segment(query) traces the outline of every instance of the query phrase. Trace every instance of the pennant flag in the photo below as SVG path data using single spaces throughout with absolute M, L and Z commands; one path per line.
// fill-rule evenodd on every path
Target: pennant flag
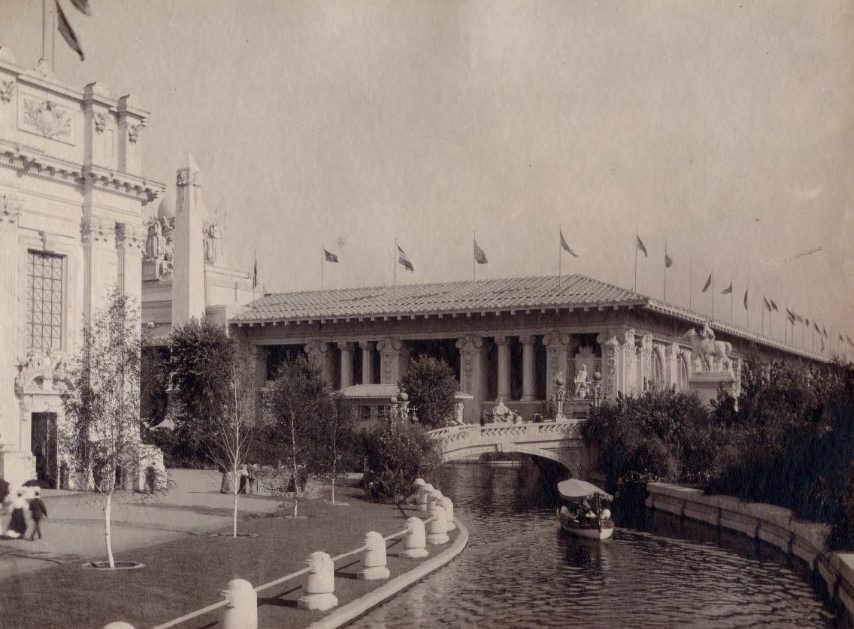
M 733 290 L 733 288 L 732 281 L 729 286 L 722 291 L 721 294 L 724 295 L 732 294 Z
M 401 245 L 397 245 L 398 257 L 398 262 L 405 268 L 410 272 L 414 272 L 414 267 L 408 256 L 400 246 Z
M 800 323 L 804 323 L 804 319 L 802 316 L 797 314 L 793 312 L 794 315 L 797 322 L 798 321 Z
M 805 326 L 809 327 L 810 323 L 810 320 L 807 318 L 806 317 L 804 321 L 805 325 Z
M 474 257 L 475 261 L 479 264 L 487 264 L 488 262 L 487 256 L 483 250 L 474 239 Z
M 813 326 L 816 332 L 820 333 L 821 335 L 821 331 L 817 324 L 817 323 L 814 319 L 813 324 Z
M 748 289 L 746 289 L 744 295 L 743 303 L 745 308 L 743 309 L 748 310 Z
M 649 257 L 648 256 L 647 250 L 643 242 L 640 238 L 640 237 L 636 235 L 637 243 L 637 248 L 643 253 L 645 257 Z
M 84 14 L 91 17 L 91 7 L 88 0 L 71 0 L 72 5 Z
M 712 274 L 711 272 L 702 290 L 703 294 L 704 293 L 710 288 L 712 281 Z
M 258 273 L 257 258 L 256 256 L 254 263 L 253 269 L 252 284 L 253 289 L 257 288 L 258 284 Z
M 828 334 L 826 329 L 824 325 L 822 327 L 822 333 L 824 337 L 824 338 L 828 338 Z
M 78 39 L 57 0 L 55 0 L 58 20 L 58 30 L 67 43 L 79 56 L 81 61 L 85 60 L 85 56 Z
M 325 261 L 334 263 L 338 263 L 339 261 L 337 255 L 331 252 L 330 252 L 324 248 L 323 250 L 324 252 L 324 257 Z
M 790 322 L 790 323 L 794 324 L 796 319 L 795 315 L 792 311 L 787 308 L 786 309 L 787 317 Z
M 824 340 L 821 336 L 820 338 L 821 344 L 821 350 L 819 351 L 824 352 L 825 350 L 825 345 Z
M 574 257 L 578 257 L 578 254 L 571 249 L 562 232 L 562 230 L 559 230 L 560 240 L 560 244 L 561 248 Z
M 776 303 L 775 303 L 773 299 L 770 299 L 770 304 L 774 311 L 779 312 L 779 310 Z
M 767 298 L 763 297 L 764 304 L 766 308 L 769 312 L 769 314 L 772 310 L 771 304 L 769 302 Z
M 673 261 L 671 257 L 665 252 L 664 262 L 666 268 L 670 268 L 672 265 Z

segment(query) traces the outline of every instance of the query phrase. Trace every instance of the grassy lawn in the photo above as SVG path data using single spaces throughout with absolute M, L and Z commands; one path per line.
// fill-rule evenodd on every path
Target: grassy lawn
M 308 554 L 319 549 L 334 556 L 362 545 L 365 533 L 372 529 L 386 535 L 404 528 L 404 517 L 424 514 L 414 511 L 404 513 L 396 506 L 372 504 L 360 498 L 361 490 L 345 488 L 339 498 L 350 506 L 333 506 L 323 501 L 301 500 L 300 513 L 308 517 L 296 520 L 272 514 L 242 516 L 238 531 L 258 536 L 236 538 L 192 533 L 177 540 L 135 549 L 123 554 L 120 559 L 146 563 L 143 569 L 110 572 L 86 569 L 76 562 L 19 574 L 0 581 L 0 606 L 2 627 L 98 627 L 121 619 L 139 628 L 150 627 L 221 600 L 220 593 L 230 579 L 243 578 L 257 586 L 304 567 Z M 296 609 L 296 600 L 302 595 L 303 576 L 259 595 L 259 621 L 261 626 L 294 627 L 305 626 L 323 614 Z M 358 555 L 337 564 L 336 593 L 341 605 L 384 582 L 364 582 L 354 578 L 361 566 Z M 393 557 L 398 545 L 389 547 L 389 565 L 393 577 L 418 564 L 416 560 Z M 216 626 L 218 611 L 182 626 L 191 627 Z M 290 502 L 281 513 L 290 514 Z M 430 549 L 434 555 L 444 546 Z

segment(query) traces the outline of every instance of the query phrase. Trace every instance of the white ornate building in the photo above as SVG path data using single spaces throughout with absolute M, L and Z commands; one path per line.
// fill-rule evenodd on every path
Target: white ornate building
M 141 294 L 141 257 L 146 235 L 143 215 L 163 190 L 162 184 L 144 178 L 140 166 L 141 147 L 148 115 L 131 95 L 113 98 L 102 84 L 89 84 L 81 91 L 62 84 L 51 76 L 19 67 L 7 49 L 0 48 L 0 327 L 0 476 L 13 484 L 35 477 L 58 484 L 60 472 L 55 428 L 63 417 L 62 392 L 70 385 L 65 362 L 78 350 L 83 323 L 97 311 L 115 286 L 139 303 Z

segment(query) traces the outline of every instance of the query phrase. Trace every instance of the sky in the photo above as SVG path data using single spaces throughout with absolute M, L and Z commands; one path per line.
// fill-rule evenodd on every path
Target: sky
M 716 318 L 730 321 L 730 298 L 719 293 L 734 282 L 733 323 L 747 324 L 741 298 L 749 287 L 750 330 L 760 331 L 761 295 L 854 338 L 854 4 L 847 1 L 583 1 L 291 2 L 267 0 L 93 0 L 90 18 L 60 0 L 87 54 L 84 63 L 57 36 L 55 75 L 76 86 L 100 80 L 115 97 L 132 92 L 152 115 L 142 137 L 144 175 L 174 186 L 175 170 L 190 151 L 203 172 L 206 204 L 226 220 L 225 262 L 248 271 L 257 255 L 260 280 L 269 291 L 310 290 L 324 288 L 472 279 L 473 235 L 490 260 L 474 269 L 477 279 L 557 274 L 559 262 L 559 226 L 579 258 L 563 254 L 561 268 L 633 289 L 637 232 L 649 253 L 637 262 L 638 292 L 663 298 L 664 246 L 675 263 L 667 272 L 667 300 L 711 315 L 713 290 Z M 41 1 L 0 0 L 0 40 L 24 67 L 34 67 L 41 53 Z M 413 274 L 395 265 L 395 237 L 416 266 Z M 339 256 L 340 264 L 322 263 L 322 245 Z M 783 316 L 775 315 L 775 336 L 782 336 Z M 699 292 L 711 271 L 714 289 Z

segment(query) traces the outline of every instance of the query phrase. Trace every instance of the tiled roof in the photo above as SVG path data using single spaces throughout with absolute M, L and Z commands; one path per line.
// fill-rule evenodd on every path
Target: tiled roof
M 399 315 L 453 313 L 540 308 L 544 307 L 642 305 L 647 302 L 647 298 L 634 292 L 580 275 L 571 275 L 560 278 L 553 276 L 402 285 L 272 294 L 249 304 L 245 310 L 232 319 L 232 324 L 317 319 L 332 319 Z

